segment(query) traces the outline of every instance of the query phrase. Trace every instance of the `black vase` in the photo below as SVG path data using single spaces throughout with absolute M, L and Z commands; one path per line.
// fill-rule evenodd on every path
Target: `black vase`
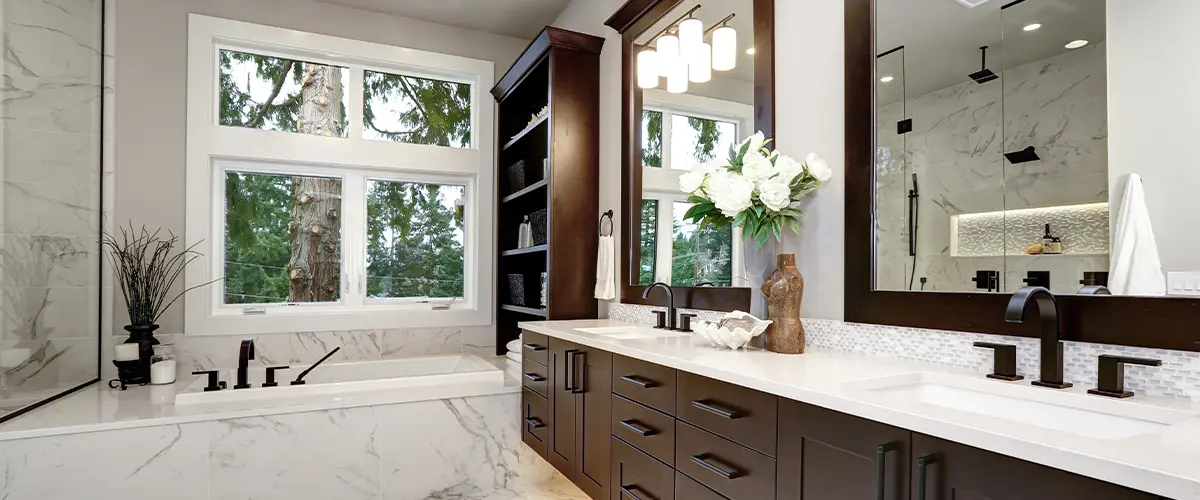
M 139 379 L 138 384 L 144 379 L 147 384 L 150 379 L 150 369 L 151 359 L 153 355 L 153 346 L 161 343 L 152 333 L 160 327 L 156 324 L 149 325 L 128 325 L 123 328 L 130 333 L 130 337 L 123 343 L 135 343 L 139 345 L 139 362 L 134 376 Z

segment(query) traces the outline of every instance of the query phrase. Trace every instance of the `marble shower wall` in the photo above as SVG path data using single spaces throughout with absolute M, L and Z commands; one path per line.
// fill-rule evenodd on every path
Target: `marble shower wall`
M 19 500 L 94 498 L 130 500 L 169 498 L 184 500 L 286 500 L 316 498 L 347 500 L 411 499 L 586 500 L 585 496 L 521 441 L 520 393 L 498 395 L 207 421 L 9 441 L 0 446 L 0 499 Z
M 99 245 L 100 216 L 102 63 L 103 10 L 102 0 L 6 0 L 0 4 L 0 27 L 4 49 L 0 133 L 2 140 L 0 163 L 0 412 L 96 378 L 99 335 Z
M 1026 270 L 1051 270 L 1052 282 L 1063 286 L 1055 291 L 1066 291 L 1080 279 L 1082 270 L 1107 271 L 1107 256 L 1065 259 L 1016 257 L 998 258 L 987 268 L 951 255 L 951 215 L 1108 201 L 1105 43 L 1097 44 L 1003 71 L 1002 78 L 982 85 L 968 82 L 882 106 L 878 112 L 879 147 L 877 151 L 878 231 L 877 287 L 884 289 L 907 289 L 913 261 L 908 255 L 907 194 L 913 172 L 917 174 L 921 195 L 914 290 L 920 288 L 919 277 L 927 277 L 926 290 L 963 290 L 975 287 L 971 279 L 977 269 L 991 269 L 1005 273 L 1004 290 L 1011 291 L 1024 285 L 1019 279 Z M 1001 155 L 1035 145 L 1042 160 L 1016 165 L 1006 162 Z M 978 248 L 976 254 L 1005 256 L 1006 238 L 1000 236 L 987 243 L 996 248 Z M 913 119 L 913 132 L 896 135 L 896 122 L 906 117 Z M 1033 241 L 1007 243 L 1022 248 Z M 1030 228 L 1010 228 L 1027 234 Z

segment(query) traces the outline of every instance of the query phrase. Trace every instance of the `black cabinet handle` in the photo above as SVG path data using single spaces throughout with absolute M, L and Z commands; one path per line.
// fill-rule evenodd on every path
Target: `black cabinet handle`
M 636 491 L 641 491 L 641 489 L 635 485 L 628 486 L 622 486 L 620 489 L 621 494 L 634 500 L 642 500 L 644 499 L 633 492 Z
M 619 421 L 619 424 L 637 434 L 644 437 L 658 434 L 657 430 L 644 425 L 637 421 L 632 419 L 626 420 Z
M 540 419 L 536 417 L 526 417 L 525 421 L 531 428 L 536 429 L 540 428 L 545 427 L 544 422 Z
M 628 375 L 626 376 L 621 376 L 620 380 L 624 381 L 642 388 L 651 388 L 660 385 L 656 382 L 636 375 Z
M 564 389 L 572 393 L 575 393 L 575 388 L 573 359 L 573 355 L 579 351 L 572 349 L 564 351 L 565 360 L 563 364 L 564 366 Z
M 876 500 L 886 500 L 886 470 L 887 472 L 886 460 L 887 454 L 896 450 L 896 443 L 886 443 L 888 444 L 879 445 L 876 450 L 875 470 L 876 492 Z
M 719 465 L 715 464 L 710 456 L 705 454 L 691 456 L 691 461 L 705 469 L 726 479 L 734 479 L 740 475 L 737 471 L 729 470 L 724 468 Z
M 586 379 L 585 381 L 586 352 L 582 351 L 568 351 L 568 360 L 569 370 L 572 372 L 570 393 L 577 394 L 585 393 Z
M 720 405 L 709 402 L 706 400 L 696 400 L 691 402 L 693 407 L 694 407 L 721 417 L 727 419 L 737 419 L 743 416 L 739 411 L 724 408 Z
M 936 463 L 936 457 L 932 455 L 928 455 L 917 458 L 917 497 L 913 500 L 926 500 L 927 496 L 927 469 L 929 465 Z
M 545 346 L 535 344 L 527 343 L 523 345 L 524 349 L 536 352 L 546 350 Z
M 541 382 L 546 380 L 545 378 L 535 373 L 528 372 L 523 374 L 525 378 L 533 382 Z

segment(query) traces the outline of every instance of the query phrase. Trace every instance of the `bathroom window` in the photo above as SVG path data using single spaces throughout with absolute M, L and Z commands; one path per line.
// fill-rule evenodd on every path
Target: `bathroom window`
M 672 114 L 671 119 L 671 169 L 690 171 L 694 165 L 710 165 L 715 164 L 724 165 L 728 160 L 728 152 L 731 145 L 738 141 L 736 124 L 728 121 L 704 118 L 682 114 Z
M 642 123 L 642 155 L 643 167 L 650 168 L 661 168 L 663 156 L 663 112 L 644 109 Z
M 639 273 L 637 284 L 641 286 L 648 286 L 655 282 L 658 254 L 657 249 L 659 201 L 654 199 L 645 199 L 642 203 L 640 236 Z
M 710 286 L 727 287 L 732 286 L 733 230 L 732 226 L 718 227 L 710 225 L 700 226 L 683 218 L 691 204 L 684 202 L 673 202 L 672 207 L 672 269 L 670 282 L 674 286 Z
M 492 317 L 494 235 L 489 213 L 480 208 L 494 205 L 494 104 L 486 91 L 494 85 L 495 66 L 491 62 L 208 17 L 189 16 L 187 178 L 187 241 L 201 256 L 186 269 L 185 286 L 216 282 L 189 294 L 184 304 L 188 335 L 239 335 L 280 332 L 489 325 Z

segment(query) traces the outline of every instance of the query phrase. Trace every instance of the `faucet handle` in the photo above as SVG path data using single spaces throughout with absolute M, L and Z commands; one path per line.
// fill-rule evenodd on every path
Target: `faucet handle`
M 1024 378 L 1017 374 L 1016 349 L 1015 345 L 1002 344 L 987 342 L 975 342 L 973 347 L 986 348 L 994 350 L 993 373 L 986 375 L 989 378 L 1007 381 L 1017 381 Z
M 683 332 L 692 332 L 691 325 L 692 319 L 697 317 L 697 314 L 691 313 L 684 313 L 680 315 L 681 322 L 678 331 Z
M 656 310 L 653 311 L 657 318 L 657 323 L 655 328 L 660 329 L 667 329 L 667 316 L 668 312 L 664 310 Z
M 1161 366 L 1161 360 L 1112 355 L 1100 355 L 1099 359 L 1098 382 L 1096 389 L 1089 389 L 1087 393 L 1091 394 L 1122 399 L 1131 397 L 1135 394 L 1131 391 L 1126 391 L 1124 387 L 1124 365 L 1129 364 L 1148 366 Z
M 204 388 L 204 392 L 208 392 L 219 391 L 226 388 L 226 381 L 219 381 L 219 370 L 210 370 L 206 371 L 196 371 L 191 373 L 194 375 L 208 375 L 208 385 Z
M 279 385 L 276 381 L 276 372 L 280 370 L 290 369 L 290 366 L 285 365 L 283 366 L 275 366 L 266 368 L 266 382 L 262 383 L 262 387 L 275 387 Z

